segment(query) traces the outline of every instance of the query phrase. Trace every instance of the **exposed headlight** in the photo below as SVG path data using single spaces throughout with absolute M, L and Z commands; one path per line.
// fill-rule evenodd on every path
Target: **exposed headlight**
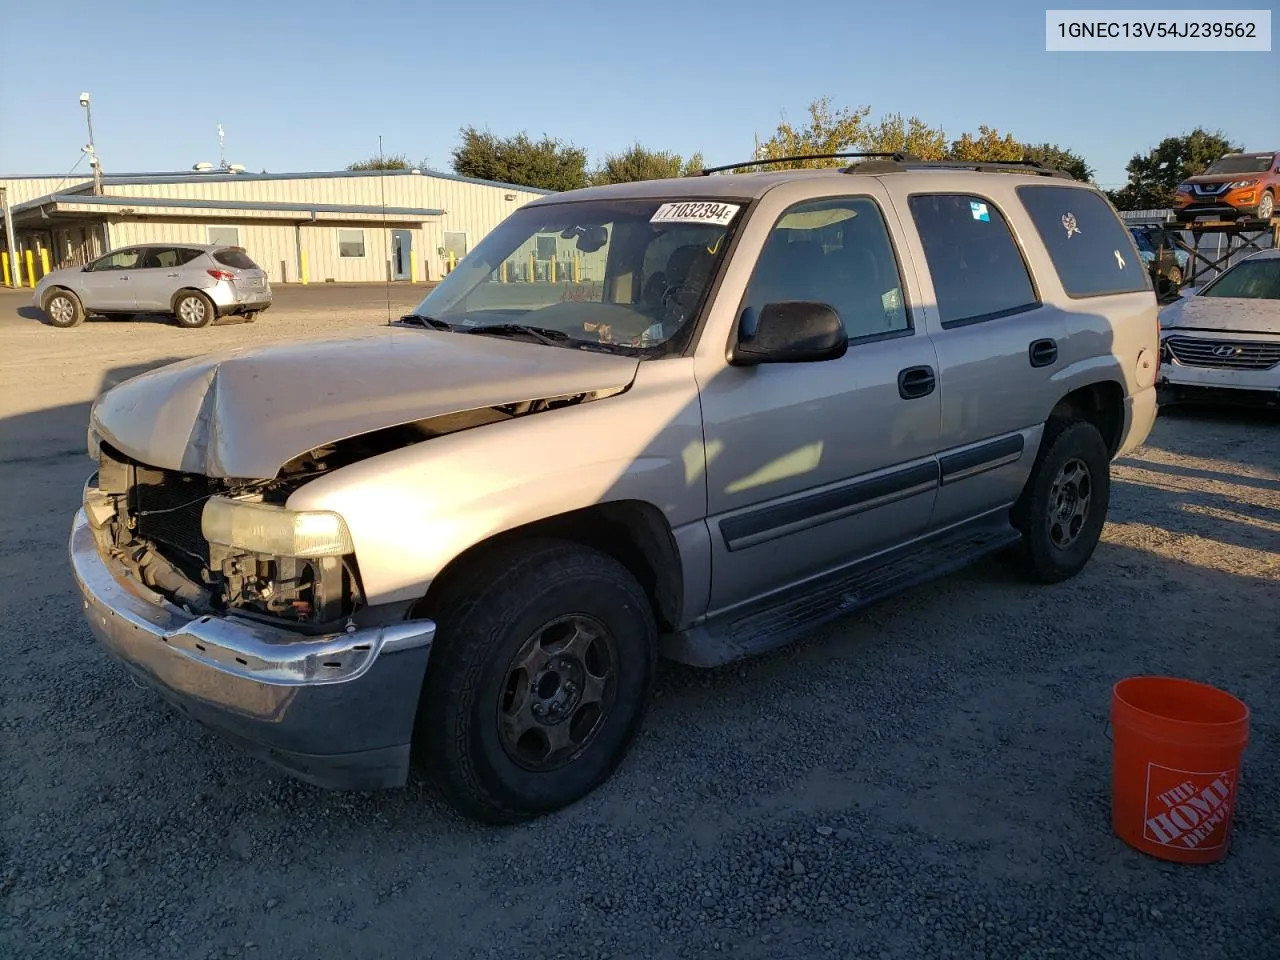
M 347 525 L 339 514 L 325 511 L 291 511 L 276 505 L 211 496 L 202 512 L 202 533 L 208 542 L 269 556 L 311 558 L 348 555 L 355 551 Z
M 1228 185 L 1230 189 L 1237 189 L 1256 185 L 1259 181 L 1256 178 L 1252 179 L 1245 179 L 1232 182 Z

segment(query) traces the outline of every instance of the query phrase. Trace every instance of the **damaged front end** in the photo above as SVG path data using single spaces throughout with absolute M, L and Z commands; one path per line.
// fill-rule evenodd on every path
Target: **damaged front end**
M 395 611 L 369 607 L 363 592 L 352 537 L 340 515 L 321 511 L 293 512 L 285 506 L 291 494 L 310 481 L 345 466 L 444 435 L 597 400 L 626 391 L 621 387 L 466 410 L 386 427 L 312 449 L 284 464 L 273 479 L 258 480 L 211 477 L 143 464 L 93 435 L 89 445 L 99 464 L 97 482 L 86 491 L 85 512 L 101 553 L 118 561 L 134 579 L 194 616 L 236 616 L 294 629 L 304 634 L 326 634 L 398 619 Z
M 193 615 L 235 615 L 293 627 L 305 633 L 324 633 L 349 628 L 363 601 L 350 538 L 338 517 L 329 524 L 335 533 L 326 539 L 304 529 L 291 536 L 289 530 L 315 521 L 312 515 L 291 514 L 282 507 L 289 492 L 305 480 L 287 476 L 275 481 L 240 481 L 212 478 L 156 468 L 135 461 L 104 443 L 99 443 L 97 483 L 87 490 L 84 509 L 101 552 L 122 564 L 131 577 Z

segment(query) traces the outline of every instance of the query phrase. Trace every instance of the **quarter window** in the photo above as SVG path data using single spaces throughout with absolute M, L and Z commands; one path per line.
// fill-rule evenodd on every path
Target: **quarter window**
M 338 229 L 337 234 L 339 254 L 339 258 L 362 258 L 366 256 L 365 241 L 365 234 L 363 229 Z
M 909 207 L 919 234 L 932 280 L 941 324 L 944 328 L 989 320 L 1024 312 L 1040 305 L 1028 269 L 1003 215 L 988 199 L 972 195 L 920 194 L 910 197 Z
M 1074 187 L 1028 185 L 1017 187 L 1017 193 L 1046 247 L 1066 293 L 1075 299 L 1152 290 L 1152 281 L 1141 257 L 1135 254 L 1130 234 L 1107 200 L 1093 190 Z M 1152 237 L 1147 234 L 1148 248 L 1153 253 Z
M 874 201 L 862 196 L 805 202 L 789 208 L 776 223 L 759 258 L 747 289 L 742 333 L 750 334 L 762 308 L 769 303 L 792 300 L 814 301 L 830 305 L 840 317 L 851 340 L 907 332 L 911 327 L 898 266 L 881 211 Z

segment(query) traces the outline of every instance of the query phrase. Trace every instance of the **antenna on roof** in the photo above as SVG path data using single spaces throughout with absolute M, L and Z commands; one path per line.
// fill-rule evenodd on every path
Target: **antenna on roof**
M 228 168 L 225 158 L 224 143 L 225 135 L 223 127 L 220 122 L 217 127 L 219 142 L 219 167 L 224 170 Z

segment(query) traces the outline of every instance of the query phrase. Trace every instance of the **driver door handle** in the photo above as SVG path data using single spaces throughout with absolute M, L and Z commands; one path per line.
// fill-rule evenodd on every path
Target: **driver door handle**
M 900 397 L 906 400 L 920 398 L 930 395 L 936 387 L 936 376 L 932 367 L 926 365 L 907 368 L 898 373 L 898 389 Z

